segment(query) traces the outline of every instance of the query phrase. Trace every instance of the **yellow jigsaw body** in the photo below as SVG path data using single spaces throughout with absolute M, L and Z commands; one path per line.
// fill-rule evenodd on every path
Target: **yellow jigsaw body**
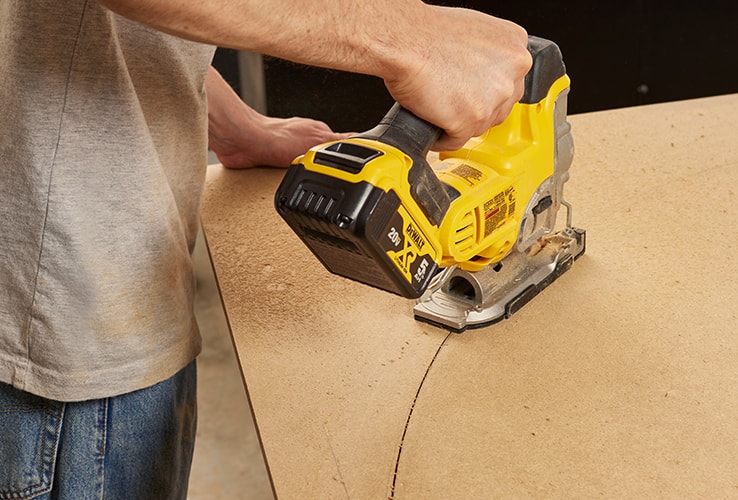
M 569 78 L 565 74 L 555 82 L 544 99 L 534 104 L 517 103 L 503 123 L 470 140 L 459 150 L 439 153 L 438 160 L 430 165 L 439 179 L 459 193 L 452 201 L 440 226 L 432 225 L 412 196 L 407 176 L 413 160 L 397 148 L 372 139 L 352 138 L 342 141 L 361 145 L 382 152 L 356 173 L 337 170 L 314 161 L 314 154 L 323 147 L 318 146 L 296 160 L 309 170 L 352 183 L 366 182 L 386 192 L 393 191 L 401 199 L 398 211 L 403 223 L 388 227 L 387 238 L 398 245 L 386 254 L 410 283 L 425 268 L 411 272 L 411 264 L 425 256 L 441 267 L 457 266 L 466 270 L 475 271 L 501 260 L 514 248 L 527 204 L 543 181 L 553 174 L 555 141 L 554 126 L 554 107 L 559 94 L 569 88 Z
M 453 187 L 462 194 L 451 203 L 450 209 L 439 230 L 443 256 L 440 263 L 443 268 L 455 264 L 463 269 L 474 271 L 503 259 L 515 245 L 525 210 L 535 191 L 554 171 L 555 140 L 554 127 L 554 107 L 559 94 L 569 88 L 569 78 L 565 74 L 556 81 L 545 98 L 536 104 L 516 103 L 507 119 L 499 126 L 491 128 L 482 136 L 471 139 L 461 150 L 439 154 L 440 162 L 431 165 L 441 181 Z
M 571 226 L 571 205 L 564 200 L 563 187 L 568 178 L 574 147 L 566 110 L 570 81 L 558 47 L 548 40 L 528 37 L 533 66 L 526 77 L 524 95 L 501 124 L 470 140 L 459 150 L 442 152 L 428 161 L 429 151 L 443 131 L 396 103 L 375 127 L 357 136 L 316 146 L 294 161 L 275 194 L 275 208 L 329 272 L 417 300 L 415 318 L 461 331 L 468 327 L 479 327 L 510 316 L 568 269 L 585 250 L 585 231 Z M 560 206 L 568 208 L 566 226 L 556 232 L 554 228 Z

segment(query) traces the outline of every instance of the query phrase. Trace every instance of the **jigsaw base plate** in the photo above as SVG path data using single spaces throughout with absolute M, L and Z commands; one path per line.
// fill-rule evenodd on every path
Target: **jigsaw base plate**
M 586 232 L 581 229 L 569 227 L 544 237 L 526 252 L 513 252 L 499 263 L 474 272 L 454 269 L 435 286 L 433 291 L 420 299 L 414 308 L 415 319 L 433 324 L 460 333 L 466 329 L 483 327 L 507 319 L 570 268 L 575 260 L 585 252 Z

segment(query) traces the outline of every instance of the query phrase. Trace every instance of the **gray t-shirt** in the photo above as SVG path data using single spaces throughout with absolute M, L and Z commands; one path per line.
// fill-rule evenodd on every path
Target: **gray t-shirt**
M 195 240 L 207 158 L 207 114 L 204 81 L 214 48 L 172 37 L 117 16 L 93 0 L 43 2 L 36 0 L 3 0 L 0 9 L 0 380 L 41 396 L 68 401 L 111 396 L 147 387 L 172 375 L 199 354 L 200 339 L 193 313 L 194 282 L 190 253 Z

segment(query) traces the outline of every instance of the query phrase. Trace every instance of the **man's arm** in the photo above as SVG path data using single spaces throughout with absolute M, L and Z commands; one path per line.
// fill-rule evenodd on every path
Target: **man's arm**
M 209 145 L 224 166 L 230 168 L 246 168 L 256 166 L 288 166 L 295 157 L 317 144 L 343 138 L 348 135 L 335 133 L 323 122 L 301 118 L 280 119 L 263 116 L 245 104 L 215 69 L 210 67 L 206 81 L 208 99 Z
M 177 36 L 220 46 L 253 51 L 306 64 L 374 75 L 383 79 L 390 93 L 396 100 L 419 116 L 443 128 L 446 132 L 437 145 L 438 149 L 459 147 L 469 138 L 502 121 L 523 92 L 523 78 L 531 64 L 525 31 L 515 24 L 471 10 L 431 6 L 417 0 L 304 0 L 297 2 L 290 0 L 210 0 L 206 2 L 184 2 L 180 0 L 99 0 L 105 5 L 122 15 Z

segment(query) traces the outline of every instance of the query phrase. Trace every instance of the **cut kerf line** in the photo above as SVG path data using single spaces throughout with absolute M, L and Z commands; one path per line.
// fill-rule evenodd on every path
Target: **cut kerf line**
M 416 392 L 412 403 L 410 407 L 403 432 L 400 440 L 392 482 L 389 500 L 393 500 L 394 498 L 400 460 L 403 446 L 411 418 L 420 393 L 423 387 L 425 381 L 432 367 L 442 348 L 454 333 L 450 331 L 439 346 L 436 352 L 430 362 Z

